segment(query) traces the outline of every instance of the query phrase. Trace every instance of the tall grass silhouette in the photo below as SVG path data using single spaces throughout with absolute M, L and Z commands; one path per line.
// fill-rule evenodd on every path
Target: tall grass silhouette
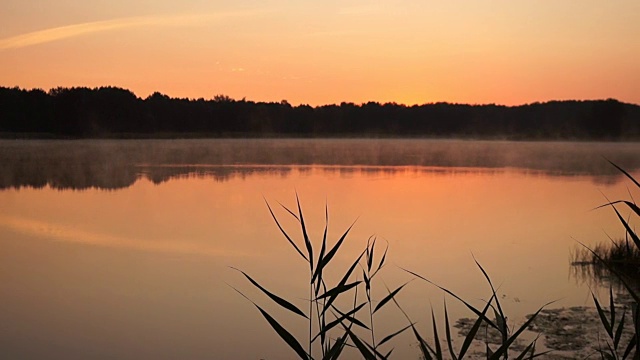
M 500 331 L 502 342 L 498 347 L 485 343 L 487 359 L 495 360 L 509 358 L 509 348 L 535 318 L 542 308 L 517 329 L 509 329 L 506 318 L 490 277 L 476 260 L 477 265 L 491 288 L 490 298 L 481 310 L 473 306 L 449 290 L 432 282 L 425 277 L 407 269 L 403 270 L 419 279 L 435 286 L 462 303 L 478 317 L 471 330 L 465 337 L 461 348 L 456 352 L 447 309 L 445 304 L 445 330 L 448 352 L 443 352 L 435 318 L 432 311 L 433 342 L 429 342 L 417 329 L 416 324 L 404 310 L 396 298 L 408 282 L 391 289 L 387 287 L 387 293 L 382 299 L 373 299 L 372 289 L 376 284 L 377 276 L 387 263 L 388 243 L 382 250 L 377 239 L 370 236 L 366 245 L 337 283 L 330 285 L 330 281 L 325 276 L 326 270 L 345 241 L 353 225 L 349 226 L 329 249 L 327 237 L 329 214 L 325 204 L 325 227 L 319 244 L 312 241 L 308 232 L 299 199 L 296 194 L 296 207 L 294 211 L 281 204 L 286 213 L 294 218 L 298 224 L 302 239 L 297 241 L 284 229 L 270 204 L 264 199 L 268 209 L 276 225 L 289 244 L 308 265 L 308 308 L 303 310 L 265 288 L 244 271 L 235 268 L 256 288 L 287 312 L 306 322 L 308 326 L 308 336 L 303 339 L 295 337 L 268 312 L 240 291 L 233 288 L 255 306 L 272 328 L 300 359 L 320 359 L 327 360 L 338 359 L 346 348 L 353 348 L 364 360 L 389 359 L 393 352 L 392 339 L 411 328 L 420 350 L 420 356 L 425 359 L 448 359 L 461 360 L 467 355 L 478 331 L 485 325 Z M 375 320 L 377 312 L 391 304 L 395 304 L 399 311 L 407 320 L 407 325 L 383 336 L 378 336 L 375 330 Z M 535 353 L 535 340 L 517 355 L 516 359 L 531 359 L 542 355 Z M 494 319 L 490 319 L 487 313 L 493 311 Z M 351 304 L 348 308 L 344 308 L 345 303 Z M 364 300 L 361 292 L 364 286 Z
M 627 359 L 640 360 L 640 306 L 640 289 L 638 289 L 638 282 L 640 271 L 639 252 L 640 254 L 640 235 L 632 228 L 630 219 L 626 221 L 617 207 L 622 206 L 627 207 L 636 219 L 640 218 L 640 209 L 631 196 L 631 200 L 621 200 L 609 201 L 597 208 L 608 207 L 612 208 L 626 233 L 625 240 L 613 241 L 610 247 L 598 246 L 591 248 L 581 244 L 586 251 L 578 255 L 582 262 L 590 264 L 597 268 L 605 268 L 623 288 L 631 298 L 631 302 L 624 302 L 614 298 L 612 286 L 609 290 L 608 308 L 603 307 L 593 293 L 592 297 L 601 323 L 605 330 L 607 338 L 604 346 L 599 349 L 601 358 L 610 360 Z M 640 190 L 640 183 L 626 171 L 614 163 L 609 161 L 612 165 L 622 173 Z M 623 333 L 626 327 L 631 327 L 631 336 L 626 345 L 623 342 Z M 627 315 L 630 309 L 631 321 Z M 622 309 L 622 314 L 615 308 Z

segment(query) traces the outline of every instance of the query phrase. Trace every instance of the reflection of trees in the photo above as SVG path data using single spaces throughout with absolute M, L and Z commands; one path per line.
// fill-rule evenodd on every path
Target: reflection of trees
M 628 143 L 581 143 L 559 142 L 552 143 L 518 142 L 406 140 L 180 140 L 0 141 L 0 188 L 41 187 L 84 189 L 94 187 L 104 189 L 116 189 L 131 186 L 140 176 L 156 183 L 187 176 L 209 178 L 220 181 L 260 174 L 287 176 L 293 169 L 303 173 L 314 168 L 340 175 L 394 173 L 401 171 L 445 173 L 473 172 L 477 173 L 498 172 L 511 168 L 530 175 L 557 176 L 592 175 L 595 182 L 612 183 L 620 179 L 620 174 L 602 158 L 608 158 L 632 172 L 640 168 L 640 145 Z

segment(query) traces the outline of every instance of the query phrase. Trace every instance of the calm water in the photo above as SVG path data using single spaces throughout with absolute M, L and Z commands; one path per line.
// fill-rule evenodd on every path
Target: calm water
M 277 205 L 277 201 L 294 208 L 297 190 L 314 241 L 320 240 L 324 224 L 324 205 L 329 207 L 329 236 L 332 244 L 354 220 L 358 220 L 327 276 L 335 282 L 362 250 L 371 234 L 389 244 L 388 263 L 374 288 L 374 299 L 385 296 L 384 284 L 394 287 L 413 278 L 398 267 L 414 270 L 478 305 L 491 294 L 472 258 L 479 260 L 497 284 L 511 322 L 517 323 L 547 301 L 558 300 L 555 306 L 590 305 L 589 280 L 574 278 L 568 260 L 577 240 L 590 245 L 624 233 L 610 209 L 590 210 L 609 199 L 628 198 L 628 183 L 604 158 L 610 159 L 640 177 L 640 144 L 487 142 L 414 140 L 183 140 L 173 141 L 0 141 L 0 350 L 5 359 L 287 359 L 294 355 L 272 330 L 255 308 L 227 285 L 233 285 L 269 310 L 298 337 L 305 338 L 305 324 L 271 306 L 269 300 L 229 266 L 242 268 L 269 289 L 305 308 L 307 266 L 279 233 L 265 206 L 263 197 L 273 205 L 284 226 L 301 241 L 295 220 Z M 442 317 L 443 292 L 415 280 L 397 297 L 424 333 L 428 335 L 430 306 Z M 406 325 L 403 316 L 390 306 L 375 316 L 380 337 Z M 395 358 L 417 358 L 417 348 L 408 333 L 395 339 Z M 456 317 L 470 316 L 450 298 L 447 302 Z

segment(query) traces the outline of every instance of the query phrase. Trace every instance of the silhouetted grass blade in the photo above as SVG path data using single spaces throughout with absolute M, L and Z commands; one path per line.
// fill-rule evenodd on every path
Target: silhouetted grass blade
M 487 317 L 480 311 L 455 294 L 449 290 L 436 284 L 433 282 L 420 275 L 407 269 L 401 268 L 403 270 L 431 284 L 435 286 L 444 291 L 458 300 L 464 304 L 464 305 L 478 316 L 482 317 L 488 324 L 497 330 L 500 330 L 498 326 L 491 320 Z
M 554 350 L 547 350 L 540 353 L 535 354 L 535 345 L 537 341 L 537 338 L 529 344 L 516 359 L 517 360 L 521 360 L 525 358 L 527 354 L 528 352 L 530 356 L 526 359 L 531 360 L 535 358 L 543 356 L 552 352 Z
M 272 293 L 263 287 L 243 271 L 233 267 L 231 268 L 243 274 L 250 282 L 264 293 L 275 302 L 284 308 L 292 312 L 304 317 L 308 319 L 308 316 L 297 307 L 286 300 Z
M 636 333 L 631 340 L 628 345 L 623 354 L 623 359 L 626 359 L 634 349 L 636 346 L 638 338 L 638 332 L 636 332 Z M 640 357 L 640 353 L 636 348 L 636 351 L 634 359 L 638 359 Z
M 599 209 L 603 207 L 610 206 L 621 203 L 627 205 L 636 215 L 640 216 L 640 207 L 639 207 L 635 204 L 629 201 L 623 200 L 616 200 L 618 201 L 614 201 L 606 203 L 595 208 L 594 209 L 594 210 Z
M 413 325 L 415 324 L 413 323 L 409 325 L 389 335 L 388 335 L 384 338 L 378 343 L 378 346 L 380 346 L 389 341 L 406 330 Z
M 501 334 L 502 341 L 503 343 L 507 340 L 508 332 L 506 321 L 506 317 L 503 311 L 495 288 L 488 274 L 485 270 L 480 264 L 474 256 L 472 256 L 474 261 L 481 271 L 489 284 L 495 300 L 497 311 L 494 308 L 494 314 L 496 319 L 496 323 Z
M 502 354 L 506 353 L 509 347 L 520 335 L 534 320 L 541 311 L 547 306 L 554 302 L 549 302 L 540 308 L 517 330 L 510 336 L 506 343 L 503 343 L 488 360 L 498 360 Z
M 344 348 L 345 342 L 347 336 L 346 332 L 344 336 L 339 337 L 326 353 L 324 357 L 323 356 L 323 360 L 333 360 L 338 359 L 339 356 Z
M 349 320 L 350 323 L 357 325 L 365 329 L 370 330 L 370 328 L 365 324 L 356 318 L 348 314 L 342 312 L 334 306 L 331 306 L 334 310 L 340 314 L 345 320 Z
M 371 272 L 374 256 L 374 251 L 377 238 L 374 238 L 373 242 L 370 248 L 370 252 L 368 252 L 367 261 L 367 266 L 368 272 Z
M 362 304 L 353 309 L 348 312 L 343 314 L 340 312 L 334 307 L 335 310 L 339 312 L 342 315 L 335 320 L 329 323 L 322 327 L 322 328 L 319 332 L 312 340 L 312 343 L 317 337 L 321 336 L 329 331 L 336 326 L 342 323 L 343 320 L 348 319 L 352 319 L 350 316 L 354 314 L 367 304 L 366 303 L 362 303 Z
M 328 206 L 325 202 L 325 225 L 322 242 L 321 250 L 319 255 L 317 264 L 316 269 L 312 277 L 311 283 L 313 283 L 317 277 L 322 278 L 322 272 L 324 267 L 322 259 L 325 255 L 328 226 Z M 316 286 L 316 290 L 315 294 L 317 297 L 319 290 L 319 286 Z
M 354 226 L 355 222 L 345 231 L 345 232 L 332 248 L 321 261 L 323 263 L 317 267 L 323 266 L 323 268 L 326 267 L 331 260 L 335 255 L 345 239 L 347 235 L 353 226 Z
M 315 300 L 320 300 L 328 297 L 331 299 L 336 297 L 340 294 L 347 291 L 361 283 L 363 282 L 361 281 L 356 281 L 348 284 L 340 285 L 339 285 L 327 291 L 323 294 L 316 298 Z M 332 304 L 328 304 L 325 306 L 329 306 Z
M 363 270 L 363 279 L 365 283 L 365 290 L 368 295 L 370 293 L 371 283 L 370 285 L 370 280 L 367 275 L 364 269 Z
M 397 288 L 393 291 L 389 293 L 386 297 L 381 300 L 375 308 L 373 312 L 374 314 L 381 308 L 397 294 L 403 287 L 407 285 L 407 283 L 405 283 Z
M 269 204 L 265 198 L 265 202 L 268 208 L 270 213 L 279 229 L 285 237 L 298 253 L 308 262 L 310 261 L 302 252 L 299 248 L 286 232 L 282 227 L 277 219 L 277 218 L 273 212 Z
M 491 306 L 491 301 L 496 298 L 494 293 L 487 303 L 483 309 L 481 313 L 482 315 L 476 320 L 466 336 L 464 340 L 460 351 L 458 355 L 458 359 L 462 359 L 466 353 L 475 337 L 478 330 L 486 317 L 486 313 Z
M 457 356 L 453 348 L 453 343 L 451 334 L 450 325 L 446 303 L 446 299 L 444 303 L 445 323 L 445 331 L 448 349 L 453 360 L 457 360 Z
M 613 295 L 612 286 L 610 286 L 609 296 L 610 310 L 609 308 L 610 314 L 610 322 L 613 332 L 613 328 L 615 325 L 615 308 L 614 299 Z M 614 337 L 612 336 L 611 336 L 612 338 Z
M 398 308 L 408 321 L 416 339 L 419 343 L 421 352 L 425 360 L 431 360 L 432 358 L 430 351 L 433 353 L 435 353 L 424 339 L 420 335 L 415 326 L 415 322 L 412 322 L 410 318 L 404 309 L 400 305 L 393 297 L 392 300 Z
M 436 354 L 435 355 L 437 359 L 441 359 L 443 357 L 442 352 L 442 350 L 436 324 L 434 310 L 433 312 L 433 307 L 431 310 L 432 319 L 432 323 L 434 338 Z
M 262 314 L 272 327 L 280 336 L 298 355 L 302 359 L 306 360 L 310 358 L 301 345 L 293 336 L 272 317 L 268 313 L 258 306 L 259 305 L 254 304 Z
M 287 207 L 278 201 L 278 204 L 285 210 L 290 214 L 299 222 L 300 222 L 298 215 L 297 215 L 291 210 Z
M 345 291 L 338 291 L 344 288 L 346 283 L 351 274 L 364 254 L 364 252 L 362 252 L 348 270 L 343 277 L 339 283 L 336 287 L 326 292 L 321 298 L 327 297 L 327 292 L 333 291 L 332 294 L 328 295 L 329 299 L 325 305 L 323 312 L 324 313 L 329 307 L 340 293 Z M 359 281 L 355 283 L 362 282 Z
M 411 327 L 415 337 L 419 344 L 421 352 L 423 356 L 426 360 L 430 360 L 433 359 L 432 355 L 430 354 L 435 354 L 435 352 L 429 345 L 426 341 L 419 333 L 413 324 Z
M 311 271 L 313 272 L 314 267 L 313 256 L 313 248 L 308 235 L 301 208 L 299 200 L 297 193 L 296 194 L 296 200 L 299 214 L 301 227 L 305 243 L 305 245 L 307 249 L 310 266 Z
M 635 179 L 626 171 L 614 163 L 607 159 L 608 162 L 615 167 L 625 175 L 633 182 L 636 183 L 634 184 L 640 188 L 640 183 Z
M 235 288 L 229 285 L 233 289 L 237 292 L 243 297 L 254 305 L 261 313 L 271 326 L 278 334 L 298 355 L 302 359 L 306 360 L 310 359 L 310 354 L 307 354 L 303 348 L 297 340 L 283 327 L 272 317 L 265 311 L 253 301 L 241 292 Z
M 375 356 L 361 340 L 347 327 L 343 325 L 344 328 L 351 340 L 360 352 L 365 359 L 370 360 L 376 360 Z
M 624 327 L 626 311 L 626 309 L 624 309 L 621 316 L 620 321 L 617 327 L 615 332 L 614 343 L 614 347 L 616 350 L 619 346 L 619 345 Z
M 376 356 L 382 360 L 388 359 L 386 357 L 386 356 L 379 352 L 378 350 L 368 343 L 364 341 L 363 340 L 363 344 L 365 344 L 373 353 Z
M 389 245 L 388 246 L 388 242 L 384 252 L 380 262 L 375 272 L 374 271 L 374 275 L 383 267 L 386 257 Z
M 612 206 L 617 215 L 619 219 L 622 223 L 627 231 L 627 232 L 632 239 L 636 246 L 640 249 L 640 239 L 638 236 L 620 214 L 613 204 Z

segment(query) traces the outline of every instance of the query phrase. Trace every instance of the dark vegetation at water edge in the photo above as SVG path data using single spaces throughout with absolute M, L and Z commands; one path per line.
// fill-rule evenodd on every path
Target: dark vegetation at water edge
M 4 136 L 92 138 L 97 137 L 260 137 L 384 137 L 388 136 L 453 137 L 531 139 L 636 140 L 640 138 L 640 106 L 623 103 L 613 99 L 588 101 L 555 101 L 517 106 L 452 104 L 438 103 L 410 106 L 388 103 L 369 102 L 365 104 L 346 103 L 313 107 L 306 105 L 293 106 L 285 101 L 268 103 L 232 99 L 221 94 L 209 100 L 171 98 L 157 92 L 142 100 L 129 90 L 113 87 L 89 88 L 81 87 L 52 89 L 48 92 L 38 89 L 29 90 L 17 88 L 0 87 L 0 131 Z

